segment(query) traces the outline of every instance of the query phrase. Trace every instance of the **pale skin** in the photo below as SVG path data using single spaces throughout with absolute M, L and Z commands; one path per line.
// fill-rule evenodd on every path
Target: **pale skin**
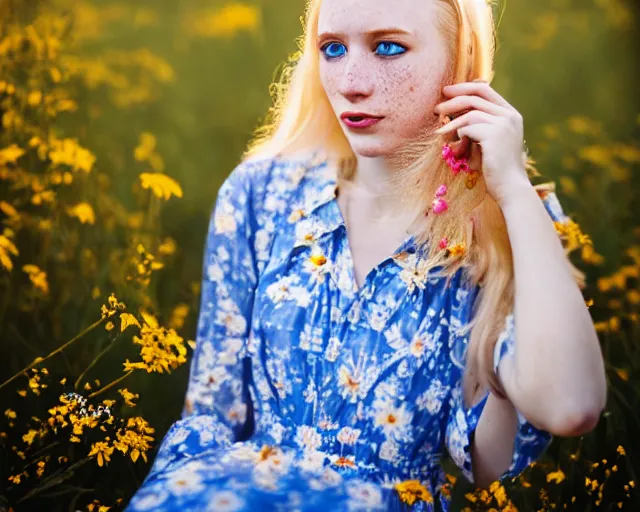
M 363 131 L 341 125 L 357 157 L 356 183 L 360 192 L 340 189 L 339 204 L 347 221 L 349 242 L 359 286 L 370 269 L 396 249 L 408 227 L 399 216 L 394 223 L 371 221 L 370 211 L 393 213 L 393 203 L 375 196 L 384 191 L 385 178 L 393 171 L 385 164 L 395 149 L 420 128 L 436 128 L 437 116 L 468 111 L 437 132 L 449 133 L 472 142 L 472 160 L 480 160 L 488 191 L 503 209 L 513 253 L 515 276 L 516 357 L 503 357 L 498 372 L 508 399 L 502 400 L 490 394 L 477 427 L 472 449 L 474 482 L 485 488 L 507 469 L 511 462 L 516 426 L 516 408 L 533 424 L 557 436 L 578 436 L 593 430 L 606 404 L 606 381 L 600 345 L 581 292 L 570 273 L 562 245 L 545 208 L 528 179 L 522 162 L 523 120 L 519 112 L 485 82 L 462 83 L 443 89 L 443 71 L 447 57 L 436 27 L 436 12 L 423 0 L 395 0 L 392 5 L 386 0 L 324 0 L 318 27 L 318 49 L 333 41 L 329 60 L 323 51 L 319 52 L 321 81 L 337 117 L 349 110 L 385 117 L 381 122 Z M 402 32 L 380 33 L 375 31 L 399 27 Z

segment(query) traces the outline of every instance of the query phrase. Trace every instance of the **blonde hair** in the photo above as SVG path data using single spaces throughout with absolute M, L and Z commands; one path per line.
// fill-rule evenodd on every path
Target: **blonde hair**
M 514 277 L 512 253 L 505 221 L 499 206 L 488 193 L 481 173 L 471 189 L 462 173 L 455 177 L 442 157 L 443 137 L 425 132 L 423 137 L 406 145 L 397 156 L 398 170 L 391 185 L 394 197 L 399 197 L 416 212 L 417 242 L 427 248 L 426 269 L 439 265 L 449 280 L 462 266 L 467 271 L 466 276 L 471 284 L 480 286 L 471 321 L 462 335 L 470 332 L 465 369 L 465 393 L 465 400 L 468 405 L 479 388 L 483 391 L 488 386 L 498 397 L 506 396 L 493 370 L 493 353 L 496 342 L 505 325 L 506 316 L 514 309 Z M 291 55 L 271 89 L 274 104 L 245 153 L 245 158 L 259 154 L 272 156 L 318 151 L 317 141 L 323 141 L 322 150 L 339 165 L 339 178 L 349 180 L 353 173 L 355 156 L 341 128 L 321 83 L 319 71 L 319 51 L 316 46 L 319 14 L 322 0 L 308 0 L 303 20 L 304 34 L 297 40 L 299 51 Z M 451 65 L 446 74 L 449 84 L 479 79 L 490 83 L 494 75 L 495 33 L 492 5 L 485 0 L 434 0 L 437 11 L 439 28 L 446 43 Z M 457 198 L 449 203 L 447 215 L 425 215 L 432 203 L 436 190 L 442 183 L 448 186 L 447 196 Z M 533 161 L 523 151 L 523 162 L 530 175 L 537 175 Z M 444 238 L 463 251 L 441 250 L 438 242 Z M 584 275 L 571 264 L 574 275 L 580 286 L 584 286 Z

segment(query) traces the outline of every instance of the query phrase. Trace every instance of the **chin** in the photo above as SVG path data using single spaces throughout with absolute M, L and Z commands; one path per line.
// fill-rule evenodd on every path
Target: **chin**
M 368 158 L 383 157 L 392 154 L 396 148 L 394 145 L 384 141 L 376 140 L 364 140 L 360 139 L 354 140 L 350 139 L 349 142 L 354 153 L 359 156 Z

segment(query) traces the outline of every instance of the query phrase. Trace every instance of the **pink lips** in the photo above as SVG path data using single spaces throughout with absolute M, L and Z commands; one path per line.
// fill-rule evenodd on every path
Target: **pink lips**
M 372 116 L 364 113 L 356 112 L 346 112 L 341 115 L 341 119 L 348 127 L 353 128 L 366 128 L 371 126 L 379 122 L 383 117 Z

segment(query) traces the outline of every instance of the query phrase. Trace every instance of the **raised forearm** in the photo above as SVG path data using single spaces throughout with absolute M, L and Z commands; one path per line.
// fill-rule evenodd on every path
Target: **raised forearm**
M 514 360 L 501 363 L 501 378 L 511 401 L 531 422 L 557 435 L 571 435 L 590 430 L 597 421 L 606 401 L 606 384 L 601 349 L 592 321 L 581 292 L 573 277 L 560 240 L 549 216 L 535 189 L 528 183 L 517 188 L 500 204 L 506 221 L 514 259 L 516 348 Z

